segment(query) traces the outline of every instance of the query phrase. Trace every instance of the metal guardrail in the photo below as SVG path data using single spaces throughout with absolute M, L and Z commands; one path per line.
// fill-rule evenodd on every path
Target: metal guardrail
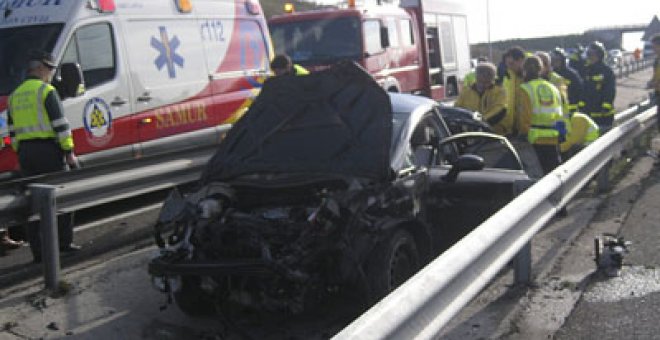
M 645 106 L 639 105 L 616 115 L 615 120 L 621 122 L 624 117 L 630 118 L 608 132 L 525 191 L 394 291 L 337 334 L 333 339 L 434 339 L 438 337 L 443 327 L 490 282 L 507 263 L 515 258 L 514 265 L 523 266 L 516 269 L 518 281 L 531 272 L 526 266 L 531 266 L 530 242 L 533 236 L 602 168 L 621 152 L 625 144 L 655 124 L 655 108 L 648 109 L 648 100 Z
M 629 61 L 631 62 L 623 62 L 616 65 L 610 65 L 616 77 L 620 78 L 629 76 L 631 73 L 639 71 L 645 68 L 653 65 L 654 59 L 652 58 L 642 58 L 644 59 Z

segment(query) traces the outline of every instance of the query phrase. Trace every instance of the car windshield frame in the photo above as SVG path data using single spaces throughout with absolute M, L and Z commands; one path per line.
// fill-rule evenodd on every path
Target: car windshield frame
M 292 61 L 303 66 L 322 65 L 331 64 L 343 60 L 359 61 L 363 56 L 362 25 L 360 18 L 355 16 L 326 18 L 312 18 L 305 20 L 299 20 L 291 22 L 269 24 L 269 29 L 277 54 L 285 54 L 291 57 Z
M 0 95 L 4 96 L 8 95 L 25 79 L 27 72 L 27 66 L 28 54 L 33 50 L 39 50 L 51 53 L 62 31 L 64 24 L 60 23 L 35 25 L 4 28 L 0 29 Z

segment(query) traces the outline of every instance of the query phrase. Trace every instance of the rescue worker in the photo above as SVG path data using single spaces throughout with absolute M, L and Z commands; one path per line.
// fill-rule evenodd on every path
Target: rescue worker
M 570 122 L 571 126 L 566 137 L 566 140 L 560 144 L 561 160 L 566 161 L 578 152 L 584 147 L 596 140 L 599 136 L 599 129 L 597 124 L 588 116 L 581 113 L 577 112 L 571 114 Z
M 559 91 L 561 95 L 563 111 L 565 115 L 566 121 L 570 118 L 568 115 L 568 102 L 567 87 L 566 80 L 561 76 L 553 70 L 551 63 L 551 59 L 549 54 L 545 52 L 539 51 L 534 54 L 541 60 L 542 64 L 542 68 L 540 76 L 544 79 L 548 81 L 556 87 Z
M 523 65 L 525 58 L 525 51 L 520 47 L 516 46 L 511 48 L 506 52 L 504 57 L 507 71 L 501 82 L 506 92 L 507 100 L 507 112 L 505 117 L 501 124 L 504 130 L 504 134 L 514 136 L 518 134 L 515 130 L 518 125 L 519 116 L 516 110 L 517 90 L 523 82 Z
M 68 121 L 64 116 L 60 100 L 56 90 L 50 83 L 56 67 L 54 60 L 49 54 L 39 51 L 35 51 L 30 54 L 28 65 L 28 74 L 26 80 L 16 88 L 9 98 L 8 103 L 8 122 L 12 147 L 17 153 L 22 176 L 32 176 L 45 173 L 65 170 L 67 166 L 74 168 L 78 166 L 77 160 L 73 150 L 74 145 Z M 81 247 L 72 243 L 73 235 L 73 223 L 71 214 L 65 214 L 58 217 L 59 235 L 59 246 L 61 251 L 66 252 L 78 251 Z M 27 230 L 27 235 L 33 255 L 35 264 L 41 262 L 41 244 L 39 227 L 38 223 L 29 223 Z
M 537 56 L 532 56 L 525 59 L 523 67 L 524 71 L 524 83 L 520 86 L 516 104 L 519 115 L 519 131 L 521 135 L 526 135 L 529 143 L 533 145 L 541 165 L 544 174 L 548 174 L 561 163 L 559 144 L 565 139 L 565 131 L 561 101 L 561 96 L 556 87 L 546 80 L 541 78 L 542 62 Z
M 616 79 L 611 68 L 604 63 L 606 54 L 605 49 L 602 43 L 596 41 L 589 45 L 587 51 L 588 64 L 585 71 L 584 82 L 584 89 L 582 101 L 579 102 L 579 111 L 583 112 L 589 115 L 599 126 L 601 133 L 605 133 L 612 127 L 615 112 L 613 105 L 616 93 Z
M 648 83 L 648 87 L 654 89 L 657 109 L 657 123 L 659 131 L 660 129 L 660 34 L 655 34 L 651 39 L 652 46 L 656 56 L 654 63 L 654 70 L 652 78 Z
M 583 85 L 582 77 L 573 69 L 566 65 L 566 60 L 567 58 L 565 53 L 562 48 L 557 48 L 551 52 L 551 64 L 553 71 L 562 76 L 567 87 L 567 91 L 568 107 L 569 113 L 576 112 L 578 109 L 578 104 L 582 97 Z
M 276 55 L 271 62 L 270 66 L 275 76 L 288 75 L 294 75 L 299 76 L 308 75 L 310 72 L 300 65 L 294 64 L 289 56 L 281 54 L 282 55 Z
M 462 91 L 453 106 L 464 108 L 474 112 L 479 112 L 487 123 L 492 127 L 494 132 L 500 134 L 504 134 L 505 130 L 501 123 L 506 115 L 506 93 L 501 85 L 495 83 L 496 75 L 496 67 L 492 63 L 482 62 L 476 66 L 475 71 L 476 82 Z
M 581 44 L 577 44 L 574 52 L 569 56 L 569 61 L 567 65 L 577 71 L 580 77 L 584 79 L 586 66 L 586 61 L 583 56 L 584 52 L 584 48 Z
M 476 67 L 481 63 L 487 62 L 487 58 L 483 56 L 481 56 L 477 58 L 477 65 L 469 72 L 464 76 L 463 83 L 463 89 L 467 89 L 471 87 L 477 80 L 476 79 Z

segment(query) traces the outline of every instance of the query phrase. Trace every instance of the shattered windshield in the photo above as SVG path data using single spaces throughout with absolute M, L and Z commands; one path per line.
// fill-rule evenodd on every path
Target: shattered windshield
M 287 54 L 296 63 L 304 66 L 309 65 L 319 65 L 333 63 L 340 60 L 359 60 L 361 53 L 362 47 L 360 20 L 356 17 L 342 17 L 329 19 L 312 20 L 275 24 L 271 24 L 270 31 L 276 54 Z
M 63 24 L 49 24 L 47 25 L 28 26 L 0 29 L 0 95 L 9 95 L 20 83 L 24 78 L 26 74 L 27 61 L 28 55 L 31 50 L 40 50 L 51 52 L 62 29 Z

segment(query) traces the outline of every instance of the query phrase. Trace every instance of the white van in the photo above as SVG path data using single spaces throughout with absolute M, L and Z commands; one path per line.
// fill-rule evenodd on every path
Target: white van
M 268 75 L 272 49 L 263 13 L 257 0 L 0 0 L 0 133 L 6 133 L 7 98 L 25 77 L 28 52 L 37 49 L 52 53 L 60 65 L 55 85 L 63 99 L 64 112 L 72 127 L 76 153 L 84 164 L 119 160 L 194 146 L 208 141 L 217 142 L 223 131 L 247 109 Z M 16 156 L 8 146 L 0 150 L 0 173 L 18 170 Z M 78 86 L 76 67 L 82 71 L 82 86 Z

